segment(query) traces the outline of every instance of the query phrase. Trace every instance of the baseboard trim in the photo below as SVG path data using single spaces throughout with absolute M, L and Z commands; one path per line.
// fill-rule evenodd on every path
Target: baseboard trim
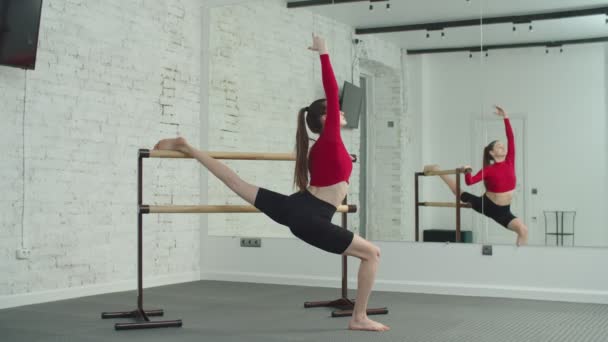
M 395 281 L 378 279 L 374 289 L 383 291 L 485 297 L 509 298 L 587 303 L 608 304 L 608 291 L 583 290 L 577 289 L 521 287 L 479 285 L 473 284 L 440 283 L 424 282 Z M 340 279 L 336 277 L 311 277 L 307 275 L 282 275 L 259 273 L 210 271 L 201 273 L 195 272 L 164 276 L 145 278 L 144 283 L 146 288 L 203 280 L 209 280 L 262 283 L 288 285 L 335 288 L 340 288 Z M 108 293 L 135 290 L 136 280 L 130 279 L 110 283 L 10 295 L 0 296 L 0 309 L 55 301 Z M 356 289 L 355 279 L 351 278 L 348 282 L 349 289 Z
M 450 283 L 396 281 L 378 279 L 375 283 L 374 290 L 396 292 L 468 296 L 506 298 L 553 301 L 608 304 L 608 291 L 586 290 L 576 289 L 521 287 Z M 272 284 L 340 288 L 340 279 L 336 277 L 313 277 L 302 275 L 282 275 L 258 273 L 209 271 L 201 273 L 201 280 L 211 280 L 241 282 L 264 283 Z M 349 278 L 348 286 L 351 290 L 356 288 L 356 278 Z

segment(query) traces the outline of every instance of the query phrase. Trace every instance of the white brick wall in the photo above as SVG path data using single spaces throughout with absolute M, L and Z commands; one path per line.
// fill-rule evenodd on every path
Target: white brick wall
M 314 100 L 324 96 L 321 81 L 319 56 L 307 50 L 313 31 L 327 38 L 333 66 L 340 86 L 347 80 L 359 84 L 359 65 L 355 62 L 354 73 L 350 74 L 354 55 L 353 28 L 304 10 L 288 10 L 282 0 L 261 0 L 211 9 L 209 103 L 209 150 L 272 152 L 288 152 L 294 150 L 297 111 Z M 374 61 L 393 71 L 394 78 L 387 72 L 387 87 L 391 92 L 388 99 L 391 103 L 381 108 L 383 117 L 397 118 L 401 112 L 400 50 L 395 46 L 371 37 L 364 37 L 365 43 L 359 56 Z M 291 233 L 262 215 L 245 214 L 241 215 L 209 215 L 209 235 L 233 236 L 290 237 Z M 286 194 L 292 193 L 293 162 L 227 162 L 248 182 Z M 242 201 L 214 177 L 209 177 L 209 203 L 241 203 Z M 360 130 L 342 130 L 343 140 L 351 153 L 359 154 Z M 379 230 L 390 229 L 391 234 L 399 234 L 397 226 L 402 219 L 378 215 Z M 359 186 L 359 163 L 352 172 L 349 202 L 358 204 Z M 403 139 L 399 138 L 390 150 L 377 150 L 385 159 L 392 157 Z M 357 231 L 359 224 L 358 215 L 349 215 L 349 228 Z M 400 180 L 393 180 L 385 186 L 392 189 Z M 397 126 L 396 130 L 401 135 L 404 130 Z M 401 166 L 397 165 L 393 171 L 397 174 Z M 339 215 L 335 215 L 335 223 L 339 222 Z M 397 119 L 396 125 L 403 123 Z M 401 195 L 396 193 L 391 198 Z
M 138 148 L 151 147 L 159 138 L 181 134 L 197 142 L 199 134 L 200 6 L 196 0 L 145 1 L 131 0 L 86 1 L 64 0 L 46 0 L 43 5 L 36 70 L 27 72 L 0 66 L 0 99 L 3 119 L 0 128 L 4 152 L 0 172 L 0 275 L 0 295 L 5 295 L 111 282 L 135 277 L 136 263 L 136 152 Z M 145 272 L 147 276 L 198 272 L 198 216 L 150 216 L 145 217 Z M 198 167 L 193 161 L 146 160 L 144 198 L 147 203 L 197 203 L 199 198 Z M 15 260 L 15 250 L 21 245 L 22 173 L 22 142 L 21 128 L 24 95 L 27 100 L 25 108 L 25 204 L 24 241 L 33 252 L 29 260 Z M 22 89 L 27 76 L 27 91 Z

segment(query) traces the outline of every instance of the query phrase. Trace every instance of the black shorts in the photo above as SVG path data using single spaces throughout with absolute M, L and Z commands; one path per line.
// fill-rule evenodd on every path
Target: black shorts
M 510 205 L 502 206 L 496 204 L 484 194 L 483 197 L 476 196 L 466 192 L 461 193 L 461 201 L 471 204 L 472 208 L 477 212 L 483 214 L 488 217 L 492 219 L 504 227 L 508 229 L 508 225 L 513 219 L 517 218 L 510 212 Z
M 331 253 L 342 254 L 352 242 L 354 234 L 350 231 L 339 226 L 332 224 L 331 220 L 336 210 L 335 206 L 316 197 L 307 191 L 295 193 L 289 196 L 277 193 L 260 187 L 255 200 L 255 207 L 278 223 L 287 226 L 295 236 L 309 244 Z

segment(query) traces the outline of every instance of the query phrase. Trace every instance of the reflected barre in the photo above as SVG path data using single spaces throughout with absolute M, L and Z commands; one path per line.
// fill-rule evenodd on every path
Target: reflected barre
M 249 205 L 174 205 L 156 206 L 140 205 L 140 211 L 142 214 L 157 213 L 259 213 L 260 211 L 253 206 Z M 337 210 L 337 212 L 344 213 L 357 213 L 357 205 L 340 205 Z
M 419 206 L 434 207 L 450 207 L 454 208 L 457 206 L 456 203 L 452 202 L 419 202 Z M 461 202 L 459 207 L 467 208 L 471 208 L 471 204 L 469 203 L 465 203 Z
M 456 168 L 458 169 L 449 170 L 429 171 L 422 172 L 423 177 L 424 176 L 432 176 L 449 175 L 456 174 L 456 175 L 464 173 L 471 173 L 473 169 L 469 168 Z
M 466 174 L 472 172 L 472 168 L 461 168 L 463 167 L 450 170 L 440 170 L 417 172 L 415 174 L 415 241 L 419 241 L 419 224 L 420 220 L 419 215 L 419 207 L 423 206 L 426 207 L 447 207 L 456 208 L 456 235 L 455 240 L 460 243 L 461 239 L 461 208 L 471 208 L 470 203 L 461 203 L 459 196 L 455 196 L 456 198 L 454 202 L 419 202 L 419 177 L 424 176 L 431 176 L 454 175 L 456 176 L 456 193 L 460 194 L 461 174 Z

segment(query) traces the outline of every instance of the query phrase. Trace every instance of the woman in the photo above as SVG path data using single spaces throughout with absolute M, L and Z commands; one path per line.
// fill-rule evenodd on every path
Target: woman
M 331 223 L 331 218 L 347 194 L 348 182 L 352 169 L 352 160 L 343 143 L 339 128 L 347 123 L 339 109 L 339 100 L 338 87 L 331 65 L 325 41 L 321 38 L 313 34 L 313 42 L 310 50 L 317 51 L 320 55 L 323 82 L 326 98 L 314 101 L 311 105 L 300 110 L 298 116 L 298 126 L 296 136 L 296 162 L 294 182 L 300 191 L 288 196 L 255 186 L 244 181 L 233 171 L 224 164 L 210 157 L 207 152 L 193 148 L 182 138 L 160 140 L 154 148 L 159 149 L 180 151 L 196 159 L 238 195 L 275 221 L 290 228 L 292 233 L 305 242 L 328 252 L 357 257 L 361 260 L 358 276 L 358 289 L 353 314 L 349 324 L 349 330 L 387 331 L 389 327 L 368 318 L 366 309 L 379 262 L 380 252 L 378 247 L 349 231 Z M 306 124 L 311 131 L 321 135 L 309 151 Z M 310 184 L 308 184 L 308 172 L 310 172 Z
M 483 157 L 483 168 L 475 175 L 465 174 L 465 181 L 467 185 L 474 185 L 483 179 L 486 190 L 483 196 L 479 197 L 466 192 L 460 193 L 460 198 L 463 202 L 470 203 L 474 210 L 492 219 L 506 228 L 518 233 L 516 242 L 518 246 L 527 244 L 528 236 L 528 229 L 521 219 L 517 218 L 511 213 L 510 208 L 516 184 L 515 163 L 515 149 L 513 132 L 506 112 L 500 106 L 495 106 L 497 115 L 504 119 L 508 149 L 498 140 L 493 141 L 484 148 Z M 456 184 L 455 179 L 447 175 L 441 175 L 441 177 L 455 195 L 456 193 Z M 429 165 L 424 167 L 424 171 L 434 171 L 439 170 L 439 165 Z M 471 168 L 467 164 L 464 168 Z

